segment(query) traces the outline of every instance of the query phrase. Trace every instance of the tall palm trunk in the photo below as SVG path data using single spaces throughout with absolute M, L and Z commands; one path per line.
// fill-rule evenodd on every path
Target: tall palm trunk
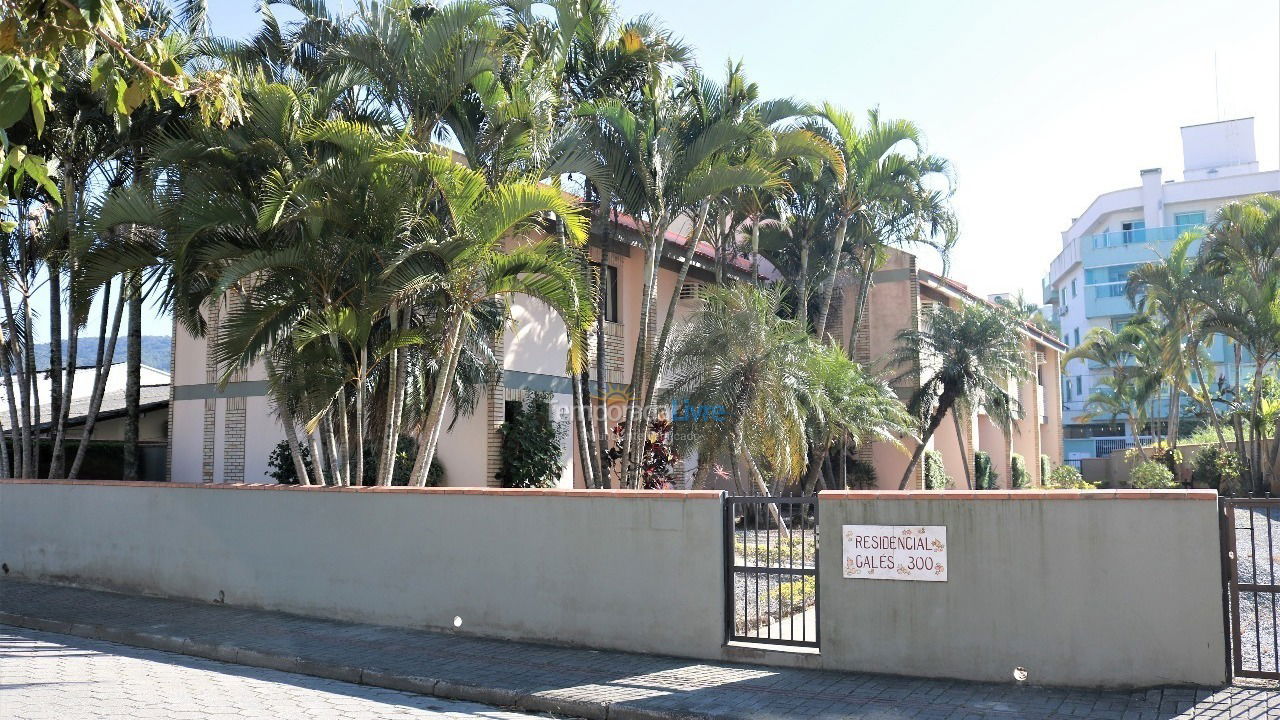
M 62 429 L 59 425 L 63 400 L 64 361 L 63 354 L 62 289 L 62 268 L 56 257 L 49 257 L 46 263 L 48 278 L 49 302 L 49 342 L 50 416 L 52 442 L 48 478 L 57 478 L 61 473 L 62 459 L 60 449 Z
M 681 262 L 680 271 L 675 283 L 666 311 L 655 350 L 652 370 L 645 386 L 644 403 L 646 408 L 653 397 L 659 376 L 666 361 L 666 350 L 682 288 L 687 279 L 688 272 L 703 230 L 710 205 L 709 201 L 704 201 L 696 224 Z
M 60 405 L 55 406 L 55 410 L 58 414 L 56 423 L 50 477 L 62 477 L 65 461 L 65 443 L 66 429 L 69 419 L 77 372 L 80 318 L 76 316 L 74 306 L 69 304 L 69 311 L 66 377 L 63 387 L 63 398 Z M 69 291 L 74 279 L 74 274 L 68 277 Z
M 31 304 L 30 283 L 28 283 L 23 299 L 24 323 L 24 361 L 26 365 L 26 379 L 29 385 L 29 392 L 31 415 L 31 431 L 29 437 L 30 446 L 28 450 L 30 465 L 28 477 L 34 478 L 38 476 L 40 464 L 39 441 L 39 428 L 41 424 L 41 414 L 37 367 L 35 357 L 35 346 L 33 334 L 34 320 Z
M 110 283 L 105 286 L 102 298 L 103 306 L 100 321 L 100 331 L 94 375 L 94 385 L 91 393 L 90 404 L 76 452 L 67 475 L 69 479 L 77 478 L 85 458 L 105 393 L 106 384 L 115 354 L 115 349 L 126 303 L 124 282 L 122 278 L 120 296 L 117 301 L 112 318 L 109 336 L 106 329 L 110 304 Z
M 953 418 L 963 467 L 964 467 L 967 489 L 974 490 L 973 473 L 972 463 L 969 459 L 963 428 L 958 412 L 953 411 Z
M 761 219 L 761 215 L 757 215 L 752 219 L 751 236 L 751 254 L 752 258 L 751 265 L 751 281 L 754 286 L 760 287 L 759 256 L 759 224 Z
M 861 276 L 858 283 L 854 314 L 852 320 L 848 342 L 846 347 L 848 356 L 853 359 L 856 351 L 859 332 L 868 302 L 872 284 L 874 253 L 868 251 L 868 255 L 863 265 Z
M 298 479 L 301 485 L 307 486 L 312 484 L 307 468 L 301 453 L 301 448 L 297 433 L 294 417 L 283 402 L 279 407 L 280 418 L 284 428 L 286 440 Z
M 399 437 L 400 411 L 403 401 L 403 365 L 401 356 L 402 348 L 394 348 L 388 356 L 387 387 L 387 406 L 383 445 L 377 469 L 377 485 L 390 486 L 394 475 Z M 394 331 L 400 330 L 400 312 L 397 304 L 392 302 L 389 312 L 389 326 Z
M 612 196 L 605 195 L 600 198 L 597 219 L 602 215 L 605 226 L 601 233 L 600 288 L 600 300 L 596 321 L 596 390 L 591 419 L 598 442 L 595 461 L 597 486 L 603 488 L 611 487 L 611 464 L 608 458 L 611 442 L 608 421 L 608 406 L 607 357 L 605 325 L 609 298 L 613 295 L 612 281 L 610 274 L 610 244 L 617 231 L 617 219 L 612 210 Z M 610 233 L 610 222 L 613 226 Z
M 140 451 L 139 442 L 141 351 L 143 301 L 142 294 L 142 280 L 139 273 L 133 271 L 128 278 L 128 299 L 129 319 L 126 344 L 126 385 L 125 392 L 126 420 L 124 432 L 124 456 L 123 479 L 127 481 L 137 481 L 140 476 Z
M 21 362 L 14 363 L 16 350 L 21 346 L 16 334 L 16 328 L 7 281 L 0 289 L 2 295 L 5 314 L 4 347 L 0 351 L 0 369 L 4 374 L 5 390 L 10 417 L 10 441 L 12 468 L 11 477 L 27 477 L 24 452 L 26 446 L 25 433 L 29 432 L 29 424 L 25 410 L 20 423 L 14 386 L 15 375 L 21 392 L 26 393 L 25 368 Z
M 347 486 L 349 482 L 344 472 L 343 462 L 340 457 L 339 446 L 336 436 L 334 417 L 336 409 L 331 407 L 322 421 L 323 431 L 325 435 L 324 441 L 330 466 L 330 473 L 334 480 L 332 485 L 339 486 Z
M 1197 342 L 1192 345 L 1190 354 L 1194 369 L 1202 395 L 1205 399 L 1206 408 L 1208 412 L 1220 446 L 1225 448 L 1226 443 L 1221 420 L 1217 412 L 1213 399 L 1210 394 L 1199 357 L 1199 343 Z
M 756 492 L 761 496 L 771 496 L 770 490 L 753 458 L 747 449 L 741 420 L 739 420 L 737 429 L 735 433 L 735 450 L 742 465 L 746 468 Z M 789 540 L 790 535 L 789 530 L 778 508 L 778 503 L 769 502 L 764 504 L 768 511 L 770 516 L 782 535 Z
M 591 488 L 596 486 L 597 453 L 595 439 L 593 434 L 594 426 L 588 424 L 587 412 L 584 406 L 586 393 L 585 373 L 570 369 L 568 374 L 571 386 L 571 411 L 577 450 L 577 459 L 581 467 L 584 488 Z M 562 223 L 557 222 L 559 243 L 562 249 L 567 249 L 567 244 Z M 579 311 L 579 298 L 575 292 L 572 302 L 575 314 Z
M 315 473 L 315 483 L 322 486 L 329 485 L 324 468 L 328 460 L 323 447 L 321 426 L 317 425 L 315 429 L 308 434 L 308 438 L 311 451 L 311 456 L 313 460 L 312 466 Z
M 810 243 L 807 236 L 800 241 L 800 266 L 797 281 L 796 316 L 802 330 L 808 331 L 808 284 L 809 262 Z
M 605 326 L 608 301 L 612 293 L 612 284 L 609 271 L 609 239 L 606 234 L 601 251 L 601 301 L 596 324 L 596 406 L 593 411 L 592 419 L 599 442 L 595 459 L 597 470 L 597 487 L 610 488 L 610 466 L 606 457 L 609 448 L 610 438 L 607 419 L 608 411 L 608 392 L 606 376 L 606 360 L 607 356 Z
M 822 472 L 822 468 L 827 449 L 823 444 L 815 441 L 810 444 L 808 456 L 808 462 L 805 473 L 801 481 L 801 488 L 802 494 L 808 495 L 813 493 L 816 489 L 818 480 Z
M 360 349 L 358 358 L 359 366 L 354 390 L 355 398 L 355 416 L 353 421 L 355 452 L 355 464 L 354 475 L 357 485 L 363 485 L 365 461 L 364 453 L 365 435 L 365 423 L 364 400 L 366 385 L 367 359 L 367 343 Z
M 839 267 L 846 235 L 847 219 L 839 222 L 833 244 L 832 252 L 829 261 L 830 269 L 823 285 L 823 296 L 820 303 L 815 325 L 815 330 L 819 338 L 825 342 L 827 336 L 826 327 L 838 276 Z
M 646 409 L 642 404 L 641 391 L 646 385 L 645 378 L 646 364 L 649 357 L 649 323 L 656 297 L 656 282 L 658 265 L 664 234 L 665 223 L 660 221 L 655 224 L 656 231 L 651 231 L 646 251 L 644 284 L 641 299 L 640 325 L 633 360 L 628 392 L 622 452 L 622 487 L 629 488 L 638 487 L 639 468 L 636 455 L 642 453 L 644 433 L 647 429 L 644 416 Z
M 950 391 L 944 391 L 939 399 L 937 408 L 925 428 L 914 451 L 900 483 L 899 490 L 905 490 L 910 482 L 913 474 L 927 448 L 927 443 L 941 425 L 947 413 L 954 407 L 955 401 Z
M 430 467 L 435 454 L 443 422 L 444 407 L 460 354 L 461 346 L 460 338 L 464 317 L 461 310 L 454 310 L 446 325 L 446 336 L 442 348 L 440 365 L 427 416 L 423 423 L 422 437 L 413 469 L 411 483 L 416 486 L 424 488 L 427 484 Z
M 1180 422 L 1181 392 L 1176 385 L 1171 383 L 1171 393 L 1169 414 L 1167 422 L 1166 440 L 1168 445 L 1172 449 L 1177 449 L 1178 439 L 1180 431 Z

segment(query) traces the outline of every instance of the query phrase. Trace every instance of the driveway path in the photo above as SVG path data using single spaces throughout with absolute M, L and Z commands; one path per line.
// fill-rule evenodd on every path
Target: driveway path
M 1164 720 L 1170 718 L 1280 718 L 1280 694 L 1271 688 L 1230 687 L 1222 690 L 1166 688 L 1129 692 L 1105 692 L 818 671 L 711 662 L 491 640 L 431 632 L 323 620 L 216 605 L 0 580 L 0 623 L 116 641 L 133 645 L 425 694 L 569 716 L 613 720 L 668 718 L 951 718 Z
M 367 720 L 527 720 L 530 716 L 487 706 L 259 668 L 247 667 L 93 640 L 36 631 L 0 629 L 0 720 L 69 720 L 79 718 L 221 718 L 225 720 L 272 718 Z

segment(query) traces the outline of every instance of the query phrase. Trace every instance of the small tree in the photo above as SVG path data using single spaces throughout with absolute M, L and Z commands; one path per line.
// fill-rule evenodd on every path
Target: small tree
M 1191 478 L 1193 483 L 1218 490 L 1221 495 L 1237 495 L 1241 489 L 1241 481 L 1245 473 L 1245 467 L 1237 454 L 1223 447 L 1214 445 L 1205 448 L 1194 457 Z
M 1139 463 L 1131 470 L 1130 483 L 1133 488 L 1142 489 L 1167 489 L 1175 487 L 1173 474 L 1166 466 L 1159 462 L 1150 460 Z
M 1051 471 L 1051 460 L 1049 456 L 1045 454 L 1041 454 L 1039 459 L 1040 465 L 1040 479 L 1042 485 L 1048 485 Z
M 1014 453 L 1011 458 L 1011 487 L 1017 489 L 1026 488 L 1029 484 L 1030 480 L 1025 458 L 1019 454 Z
M 555 486 L 563 470 L 561 440 L 563 428 L 551 419 L 550 394 L 545 392 L 533 392 L 528 394 L 520 405 L 502 425 L 501 465 L 496 477 L 504 487 L 521 488 L 543 488 Z
M 975 488 L 982 490 L 996 489 L 998 480 L 998 474 L 994 470 L 990 455 L 985 451 L 978 451 L 975 455 L 974 461 L 975 479 Z
M 1097 489 L 1097 485 L 1084 480 L 1079 470 L 1070 465 L 1062 465 L 1053 469 L 1049 476 L 1046 484 L 1053 489 Z
M 924 455 L 924 482 L 926 490 L 945 490 L 953 481 L 946 473 L 942 453 L 935 450 L 928 450 Z

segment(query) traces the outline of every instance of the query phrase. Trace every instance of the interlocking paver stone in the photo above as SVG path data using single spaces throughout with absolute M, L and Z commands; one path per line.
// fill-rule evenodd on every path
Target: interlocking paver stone
M 1232 687 L 1219 690 L 1175 688 L 1112 692 L 1029 687 L 719 663 L 502 641 L 433 632 L 323 620 L 227 606 L 52 586 L 0 579 L 0 622 L 79 634 L 104 634 L 137 646 L 179 648 L 185 653 L 334 677 L 355 674 L 362 682 L 395 688 L 357 697 L 351 693 L 333 693 L 321 703 L 335 713 L 354 711 L 352 703 L 401 696 L 400 689 L 518 704 L 522 707 L 622 720 L 640 711 L 648 716 L 738 718 L 989 718 L 1051 720 L 1086 717 L 1148 720 L 1280 717 L 1280 694 L 1273 688 Z M 148 692 L 90 696 L 95 702 L 140 703 L 159 697 L 205 716 L 250 705 L 258 717 L 298 701 L 310 691 L 294 683 L 295 693 L 267 685 L 244 692 L 202 695 L 203 705 L 193 704 L 177 677 L 158 672 Z M 107 682 L 101 687 L 114 693 L 118 686 Z
M 411 694 L 271 670 L 241 666 L 95 640 L 30 630 L 0 628 L 0 720 L 64 720 L 68 718 L 162 718 L 168 720 L 197 720 L 255 718 L 335 718 L 357 720 L 528 720 L 524 713 L 498 710 L 484 705 Z

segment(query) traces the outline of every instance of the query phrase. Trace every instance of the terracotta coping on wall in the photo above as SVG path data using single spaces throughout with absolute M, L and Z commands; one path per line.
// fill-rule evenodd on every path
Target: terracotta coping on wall
M 965 490 L 949 491 L 926 490 L 906 491 L 820 491 L 819 498 L 825 500 L 1122 500 L 1145 499 L 1178 500 L 1217 500 L 1219 494 L 1213 489 L 1107 490 L 1077 490 L 1063 489 L 1057 490 L 969 491 Z
M 381 486 L 351 487 L 232 483 L 188 483 L 94 480 L 0 479 L 0 484 L 27 485 L 32 484 L 190 489 L 294 491 L 361 493 L 397 493 L 443 495 L 467 495 L 543 497 L 704 499 L 720 499 L 724 493 L 713 490 L 688 490 L 560 489 L 491 488 L 483 487 L 429 487 Z

